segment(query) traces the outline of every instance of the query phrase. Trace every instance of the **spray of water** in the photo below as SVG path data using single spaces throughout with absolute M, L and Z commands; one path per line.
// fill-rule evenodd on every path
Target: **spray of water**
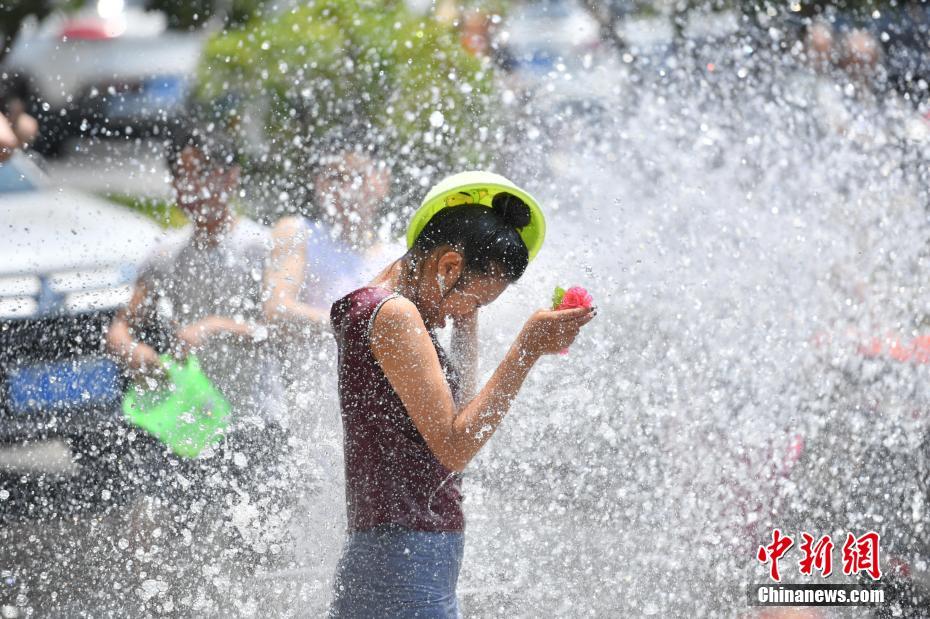
M 802 528 L 820 534 L 876 528 L 886 534 L 887 548 L 920 573 L 926 571 L 921 445 L 927 422 L 926 365 L 862 353 L 860 344 L 891 335 L 907 343 L 924 327 L 927 220 L 921 120 L 911 106 L 858 77 L 818 72 L 808 64 L 802 45 L 771 52 L 767 43 L 738 34 L 704 46 L 693 44 L 677 50 L 630 50 L 536 79 L 528 96 L 503 82 L 492 165 L 539 196 L 550 218 L 546 246 L 524 277 L 481 315 L 482 371 L 487 378 L 532 309 L 546 305 L 554 285 L 585 285 L 602 311 L 566 356 L 547 358 L 534 370 L 502 427 L 466 474 L 466 555 L 459 593 L 468 616 L 729 616 L 745 608 L 745 585 L 765 578 L 754 552 L 772 526 Z M 195 500 L 194 512 L 178 514 L 156 501 L 143 501 L 111 530 L 115 563 L 102 545 L 89 560 L 103 575 L 121 569 L 120 588 L 101 588 L 89 597 L 104 606 L 198 615 L 222 611 L 252 615 L 319 616 L 325 611 L 344 530 L 343 475 L 333 341 L 325 336 L 287 354 L 292 454 L 268 482 L 289 496 L 285 509 L 239 492 L 225 492 L 217 505 Z M 184 483 L 168 470 L 165 483 Z
M 556 73 L 511 118 L 500 168 L 527 182 L 550 210 L 547 247 L 522 280 L 482 314 L 483 369 L 488 376 L 532 308 L 544 306 L 554 285 L 585 284 L 603 311 L 567 357 L 549 358 L 536 368 L 503 426 L 466 476 L 467 553 L 459 592 L 467 612 L 479 616 L 729 615 L 745 608 L 745 584 L 762 580 L 766 569 L 755 561 L 755 550 L 774 525 L 830 535 L 873 528 L 885 531 L 887 549 L 922 571 L 923 498 L 917 483 L 917 447 L 925 430 L 922 366 L 863 357 L 858 345 L 875 335 L 912 337 L 922 322 L 926 216 L 921 185 L 919 120 L 911 107 L 846 76 L 819 74 L 806 64 L 803 49 L 775 56 L 738 36 L 719 43 L 713 54 L 646 54 L 593 64 L 570 77 L 598 84 L 604 95 L 584 98 L 565 96 Z M 301 534 L 303 552 L 322 568 L 311 590 L 322 591 L 336 554 L 334 519 L 341 509 L 338 436 L 331 394 L 321 393 L 307 416 L 318 424 L 309 443 L 331 473 L 312 502 L 319 518 Z

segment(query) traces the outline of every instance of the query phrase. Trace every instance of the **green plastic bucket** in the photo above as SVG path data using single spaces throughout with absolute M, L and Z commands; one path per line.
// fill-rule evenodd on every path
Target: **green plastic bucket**
M 546 228 L 545 219 L 539 204 L 535 198 L 505 177 L 487 171 L 466 171 L 447 177 L 430 189 L 419 208 L 414 214 L 408 226 L 406 238 L 408 249 L 412 248 L 417 238 L 433 216 L 444 208 L 464 204 L 470 204 L 490 208 L 495 195 L 504 192 L 512 194 L 519 198 L 529 207 L 531 213 L 529 225 L 517 230 L 528 249 L 529 260 L 533 260 L 542 246 L 545 236 Z
M 167 371 L 169 385 L 165 389 L 151 391 L 134 385 L 125 394 L 122 403 L 123 414 L 131 424 L 143 429 L 169 447 L 175 454 L 187 458 L 195 458 L 209 445 L 220 441 L 225 434 L 228 426 L 231 407 L 226 399 L 202 371 L 195 356 L 189 355 L 184 362 L 179 362 L 166 355 L 162 357 L 162 362 Z

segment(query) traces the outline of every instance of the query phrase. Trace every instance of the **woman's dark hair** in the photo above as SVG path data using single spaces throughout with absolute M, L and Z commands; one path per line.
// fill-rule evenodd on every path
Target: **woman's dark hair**
M 482 207 L 469 204 L 445 208 L 433 216 L 416 239 L 413 249 L 424 253 L 443 245 L 449 245 L 461 252 L 465 261 L 465 270 L 489 275 L 493 266 L 500 269 L 509 281 L 515 281 L 521 277 L 529 262 L 528 249 L 518 231 L 530 223 L 530 209 L 520 198 L 508 193 L 499 193 L 493 199 L 491 208 Z

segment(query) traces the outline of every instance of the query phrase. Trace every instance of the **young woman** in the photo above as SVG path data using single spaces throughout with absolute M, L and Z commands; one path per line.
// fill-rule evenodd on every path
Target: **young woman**
M 472 372 L 477 348 L 477 313 L 520 277 L 542 243 L 545 225 L 535 200 L 503 177 L 486 173 L 465 173 L 448 178 L 432 190 L 415 216 L 408 234 L 409 251 L 369 283 L 332 304 L 331 321 L 339 348 L 339 387 L 344 434 L 348 535 L 337 571 L 331 617 L 457 617 L 456 584 L 463 552 L 463 521 L 460 473 L 493 434 L 533 365 L 542 355 L 555 353 L 569 345 L 596 313 L 588 309 L 560 311 L 539 310 L 531 315 L 487 384 L 473 397 L 467 392 L 471 378 L 452 365 L 433 332 L 453 320 L 453 339 L 464 346 Z
M 267 291 L 264 307 L 267 319 L 276 325 L 295 327 L 289 332 L 298 333 L 310 326 L 316 332 L 328 322 L 330 307 L 334 301 L 368 280 L 383 266 L 386 253 L 374 234 L 378 209 L 389 194 L 391 176 L 387 167 L 362 149 L 339 147 L 321 159 L 320 171 L 314 178 L 314 197 L 320 212 L 320 218 L 315 221 L 301 215 L 283 217 L 273 229 L 274 246 L 266 275 Z

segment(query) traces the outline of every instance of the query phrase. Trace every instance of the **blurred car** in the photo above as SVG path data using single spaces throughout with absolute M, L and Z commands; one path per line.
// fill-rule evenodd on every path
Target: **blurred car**
M 45 154 L 56 154 L 68 138 L 79 135 L 118 137 L 151 133 L 182 111 L 207 33 L 205 29 L 190 32 L 168 30 L 165 14 L 145 11 L 142 6 L 107 0 L 100 0 L 73 14 L 52 14 L 42 22 L 27 21 L 16 37 L 1 67 L 6 75 L 23 83 L 21 96 L 28 101 L 30 111 L 42 128 L 38 149 Z
M 517 71 L 544 74 L 556 69 L 558 65 L 569 65 L 602 48 L 600 23 L 576 0 L 545 0 L 540 2 L 526 3 L 518 6 L 508 18 L 503 42 L 507 47 Z
M 858 28 L 865 29 L 882 49 L 881 62 L 884 68 L 885 85 L 892 87 L 916 103 L 926 102 L 930 91 L 930 47 L 927 42 L 930 34 L 930 7 L 922 3 L 903 3 L 897 6 L 891 5 L 865 15 L 857 15 L 853 13 L 839 15 L 831 24 L 839 33 Z
M 0 167 L 0 219 L 3 223 L 0 251 L 0 450 L 25 446 L 35 447 L 54 439 L 64 439 L 81 458 L 99 450 L 99 446 L 113 443 L 122 422 L 120 403 L 125 384 L 121 368 L 104 353 L 103 338 L 115 310 L 128 300 L 138 264 L 158 240 L 161 229 L 151 220 L 97 197 L 57 187 L 25 156 L 19 153 Z M 0 494 L 6 493 L 7 506 L 29 491 L 19 472 L 0 466 Z

